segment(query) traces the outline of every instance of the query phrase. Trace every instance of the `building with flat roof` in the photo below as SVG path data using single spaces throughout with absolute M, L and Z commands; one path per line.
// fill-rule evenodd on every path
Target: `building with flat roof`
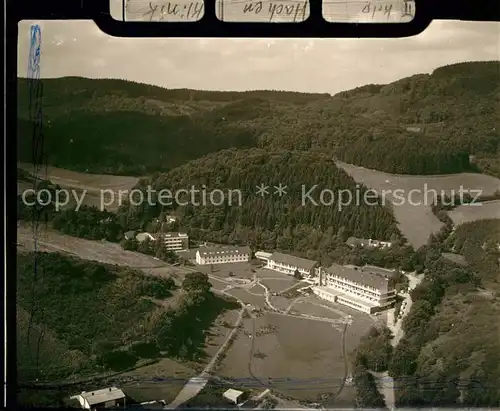
M 251 258 L 252 253 L 250 247 L 246 246 L 241 247 L 203 247 L 196 251 L 196 263 L 200 265 L 232 263 L 244 262 L 248 262 Z
M 157 239 L 161 240 L 165 245 L 166 250 L 176 251 L 185 250 L 189 249 L 189 239 L 188 234 L 184 233 L 174 232 L 168 232 L 166 233 L 162 233 L 157 235 Z
M 326 269 L 320 268 L 317 282 L 317 286 L 313 288 L 313 292 L 321 298 L 325 299 L 332 302 L 336 302 L 370 314 L 390 307 L 395 301 L 396 297 L 396 293 L 392 279 L 366 267 L 344 266 L 334 264 Z
M 278 252 L 276 252 L 269 256 L 267 261 L 266 268 L 276 271 L 292 275 L 297 271 L 303 276 L 307 276 L 306 277 L 314 275 L 314 269 L 317 265 L 317 262 L 303 258 L 290 255 Z
M 83 409 L 95 410 L 103 408 L 108 408 L 125 407 L 126 403 L 126 397 L 123 391 L 115 386 L 94 391 L 86 392 L 85 391 L 70 397 L 70 398 L 78 401 Z
M 394 269 L 390 269 L 372 265 L 366 265 L 360 268 L 362 270 L 366 272 L 366 271 L 386 277 L 391 278 L 395 277 L 398 273 L 398 271 Z M 352 268 L 357 269 L 361 267 L 353 266 L 352 267 Z M 348 265 L 345 266 L 349 267 Z

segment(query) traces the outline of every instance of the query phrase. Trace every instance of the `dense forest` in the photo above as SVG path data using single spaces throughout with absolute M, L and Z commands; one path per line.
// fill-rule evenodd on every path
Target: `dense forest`
M 434 241 L 418 251 L 425 263 L 425 279 L 412 293 L 413 306 L 403 325 L 405 335 L 396 348 L 388 372 L 398 381 L 396 399 L 399 406 L 450 406 L 457 405 L 498 407 L 500 403 L 500 342 L 499 338 L 500 298 L 499 274 L 500 270 L 500 252 L 498 248 L 500 241 L 500 220 L 485 220 L 459 226 L 445 241 Z M 440 254 L 451 249 L 464 255 L 468 265 L 464 266 L 445 260 Z
M 209 155 L 163 174 L 159 174 L 150 180 L 143 180 L 139 185 L 145 192 L 150 185 L 158 195 L 163 188 L 173 191 L 194 187 L 200 189 L 205 185 L 207 193 L 219 189 L 223 191 L 225 201 L 219 205 L 211 203 L 207 194 L 206 205 L 197 206 L 202 200 L 201 194 L 192 199 L 189 194 L 172 202 L 172 206 L 162 206 L 158 197 L 152 197 L 151 205 L 145 202 L 139 206 L 125 205 L 118 210 L 118 217 L 122 226 L 128 229 L 147 229 L 153 232 L 159 230 L 166 214 L 176 213 L 179 217 L 179 227 L 194 239 L 230 244 L 244 244 L 256 249 L 294 251 L 310 257 L 317 257 L 319 250 L 333 246 L 335 236 L 345 241 L 345 236 L 354 235 L 382 239 L 402 239 L 390 209 L 381 205 L 381 199 L 370 198 L 371 205 L 363 202 L 363 194 L 367 189 L 358 185 L 325 154 L 309 152 L 268 152 L 261 149 L 239 150 L 232 149 Z M 269 187 L 269 195 L 262 197 L 256 193 L 256 189 L 262 182 Z M 341 200 L 338 194 L 342 190 L 349 190 L 353 196 L 353 201 L 347 205 L 347 196 Z M 274 193 L 274 186 L 285 185 L 287 193 L 281 197 Z M 332 190 L 334 198 L 325 195 L 321 201 L 321 190 Z M 355 195 L 359 190 L 361 201 L 357 204 Z M 316 185 L 309 198 L 303 197 Z M 190 202 L 184 206 L 179 206 L 183 201 Z
M 388 329 L 372 328 L 351 354 L 354 384 L 357 390 L 357 403 L 359 407 L 384 407 L 384 400 L 377 391 L 372 372 L 388 372 L 395 380 L 396 406 L 401 407 L 496 407 L 500 406 L 500 341 L 499 337 L 500 299 L 500 249 L 500 220 L 485 220 L 459 226 L 453 233 L 441 241 L 435 238 L 416 252 L 415 259 L 421 262 L 425 278 L 411 293 L 413 304 L 410 312 L 403 322 L 404 336 L 394 350 L 390 344 L 391 333 Z M 442 252 L 452 249 L 466 257 L 467 266 L 456 264 L 442 257 Z
M 499 62 L 468 62 L 438 68 L 431 74 L 419 74 L 384 85 L 369 85 L 333 95 L 296 93 L 275 91 L 215 92 L 188 90 L 172 90 L 120 80 L 94 80 L 72 77 L 43 80 L 43 118 L 44 150 L 49 164 L 80 171 L 114 174 L 144 175 L 159 171 L 165 171 L 221 149 L 258 147 L 267 150 L 316 150 L 350 163 L 389 172 L 411 174 L 433 174 L 480 170 L 500 177 L 500 135 L 498 109 L 500 102 Z M 31 133 L 32 129 L 28 113 L 29 97 L 28 82 L 24 79 L 18 79 L 18 146 L 21 161 L 32 161 Z
M 84 260 L 55 253 L 20 253 L 17 258 L 18 278 L 17 287 L 18 379 L 21 384 L 79 378 L 121 370 L 166 356 L 186 360 L 201 359 L 204 355 L 205 331 L 222 311 L 236 307 L 236 303 L 221 299 L 210 292 L 210 284 L 206 275 L 199 273 L 188 274 L 183 283 L 177 285 L 172 278 L 149 277 L 138 271 Z

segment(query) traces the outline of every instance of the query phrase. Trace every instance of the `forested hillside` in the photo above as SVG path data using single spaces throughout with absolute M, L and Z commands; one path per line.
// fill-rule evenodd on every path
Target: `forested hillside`
M 172 202 L 172 207 L 162 207 L 159 200 L 152 198 L 156 205 L 122 206 L 118 213 L 121 224 L 128 229 L 146 228 L 155 231 L 160 228 L 154 224 L 158 216 L 176 212 L 180 217 L 180 229 L 185 230 L 195 239 L 233 244 L 247 244 L 258 249 L 294 251 L 313 257 L 320 250 L 334 247 L 334 237 L 338 235 L 353 235 L 384 239 L 396 238 L 400 236 L 390 209 L 381 205 L 381 199 L 371 199 L 372 205 L 363 202 L 357 203 L 355 199 L 357 187 L 354 181 L 342 170 L 336 167 L 333 159 L 320 153 L 295 151 L 291 152 L 268 152 L 261 149 L 241 150 L 232 149 L 209 155 L 166 173 L 158 175 L 150 181 L 143 180 L 142 186 L 145 191 L 149 183 L 157 193 L 164 188 L 175 192 L 180 189 L 188 189 L 193 186 L 198 189 L 205 185 L 208 193 L 216 189 L 221 189 L 226 201 L 220 205 L 210 203 L 208 194 L 206 205 L 196 207 L 189 194 Z M 337 194 L 342 190 L 350 190 L 353 196 L 352 204 L 347 204 L 347 195 L 340 201 Z M 263 197 L 256 192 L 257 187 L 262 183 L 269 187 L 269 194 Z M 281 197 L 273 192 L 279 184 L 286 186 L 286 193 Z M 334 193 L 333 203 L 329 195 L 325 195 L 321 202 L 321 192 L 325 189 Z M 229 204 L 229 190 L 233 190 L 232 205 Z M 241 190 L 241 200 L 234 194 L 234 190 Z M 315 187 L 309 198 L 302 195 Z M 364 187 L 359 187 L 360 198 L 363 199 Z M 194 198 L 194 202 L 201 202 L 201 195 Z M 186 200 L 189 205 L 177 206 Z M 164 221 L 163 216 L 159 220 Z
M 462 405 L 472 407 L 500 407 L 500 249 L 500 220 L 485 220 L 459 226 L 445 243 L 436 242 L 418 251 L 425 265 L 425 280 L 412 293 L 413 305 L 403 324 L 405 335 L 396 348 L 388 371 L 397 381 L 397 401 L 400 407 L 414 406 L 449 406 Z M 447 261 L 440 254 L 451 246 L 463 255 L 468 263 L 466 267 Z
M 23 383 L 41 382 L 77 378 L 130 368 L 140 361 L 157 359 L 163 355 L 185 359 L 195 359 L 204 356 L 205 330 L 224 309 L 233 308 L 234 304 L 211 295 L 208 278 L 195 282 L 201 289 L 178 287 L 172 278 L 149 277 L 138 271 L 79 259 L 56 253 L 18 253 L 17 260 L 17 309 L 18 380 Z M 185 331 L 181 334 L 171 331 L 180 327 Z
M 207 154 L 223 149 L 258 147 L 268 150 L 318 150 L 347 162 L 388 172 L 412 174 L 428 174 L 451 173 L 477 169 L 500 177 L 500 129 L 499 125 L 500 85 L 500 62 L 471 62 L 442 67 L 430 74 L 420 74 L 385 85 L 369 85 L 332 96 L 325 94 L 307 94 L 273 91 L 233 92 L 214 92 L 187 90 L 172 90 L 120 80 L 94 80 L 79 78 L 43 79 L 44 148 L 50 164 L 76 170 L 100 173 L 141 175 L 156 171 L 166 171 Z M 27 80 L 19 79 L 19 152 L 21 161 L 31 161 L 31 125 L 28 114 L 29 94 Z

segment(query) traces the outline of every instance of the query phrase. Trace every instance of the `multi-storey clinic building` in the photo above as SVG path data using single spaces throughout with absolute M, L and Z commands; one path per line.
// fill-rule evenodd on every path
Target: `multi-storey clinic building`
M 158 236 L 164 243 L 167 250 L 175 251 L 182 250 L 187 250 L 189 247 L 189 238 L 187 234 L 183 233 L 175 233 L 169 232 L 171 233 L 165 233 Z
M 317 262 L 310 260 L 285 254 L 276 252 L 269 256 L 267 261 L 266 268 L 276 271 L 292 275 L 297 271 L 303 276 L 307 277 L 313 275 Z
M 320 268 L 317 285 L 314 289 L 314 293 L 320 297 L 326 300 L 339 303 L 370 314 L 388 308 L 395 302 L 396 292 L 392 280 L 376 272 L 371 271 L 366 267 L 348 267 L 335 264 L 326 269 Z
M 248 245 L 243 247 L 204 247 L 196 252 L 196 263 L 201 265 L 246 262 L 250 260 L 252 252 Z

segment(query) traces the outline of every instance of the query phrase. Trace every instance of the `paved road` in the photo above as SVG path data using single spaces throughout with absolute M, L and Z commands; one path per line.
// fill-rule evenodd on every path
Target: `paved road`
M 230 284 L 222 291 L 212 289 L 214 292 L 235 298 L 241 306 L 241 309 L 231 331 L 226 338 L 224 342 L 198 377 L 194 377 L 187 381 L 187 382 L 172 402 L 164 407 L 166 409 L 174 409 L 187 402 L 200 393 L 205 387 L 209 380 L 212 370 L 221 356 L 225 353 L 231 343 L 233 337 L 237 332 L 243 320 L 243 316 L 246 309 L 245 303 L 240 299 L 229 294 L 228 291 L 235 288 L 250 288 L 254 286 L 256 280 L 255 276 L 252 282 L 240 284 L 225 280 L 221 281 L 228 284 Z M 211 275 L 207 275 L 211 278 L 219 280 L 219 278 Z M 188 270 L 196 271 L 193 268 Z
M 396 347 L 404 336 L 404 332 L 402 328 L 403 319 L 407 316 L 410 311 L 412 305 L 412 301 L 409 292 L 418 286 L 423 279 L 423 275 L 408 274 L 409 284 L 409 290 L 408 294 L 405 294 L 406 300 L 406 307 L 401 311 L 402 317 L 394 324 L 394 309 L 391 309 L 387 314 L 387 325 L 395 337 L 391 341 L 391 346 Z M 384 396 L 387 408 L 391 410 L 395 409 L 395 401 L 394 380 L 389 376 L 387 372 L 383 373 L 375 373 L 371 373 L 376 377 L 380 393 Z
M 395 396 L 394 381 L 388 374 L 388 372 L 379 373 L 371 372 L 376 379 L 377 385 L 379 392 L 383 395 L 385 400 L 386 406 L 389 410 L 395 410 Z

